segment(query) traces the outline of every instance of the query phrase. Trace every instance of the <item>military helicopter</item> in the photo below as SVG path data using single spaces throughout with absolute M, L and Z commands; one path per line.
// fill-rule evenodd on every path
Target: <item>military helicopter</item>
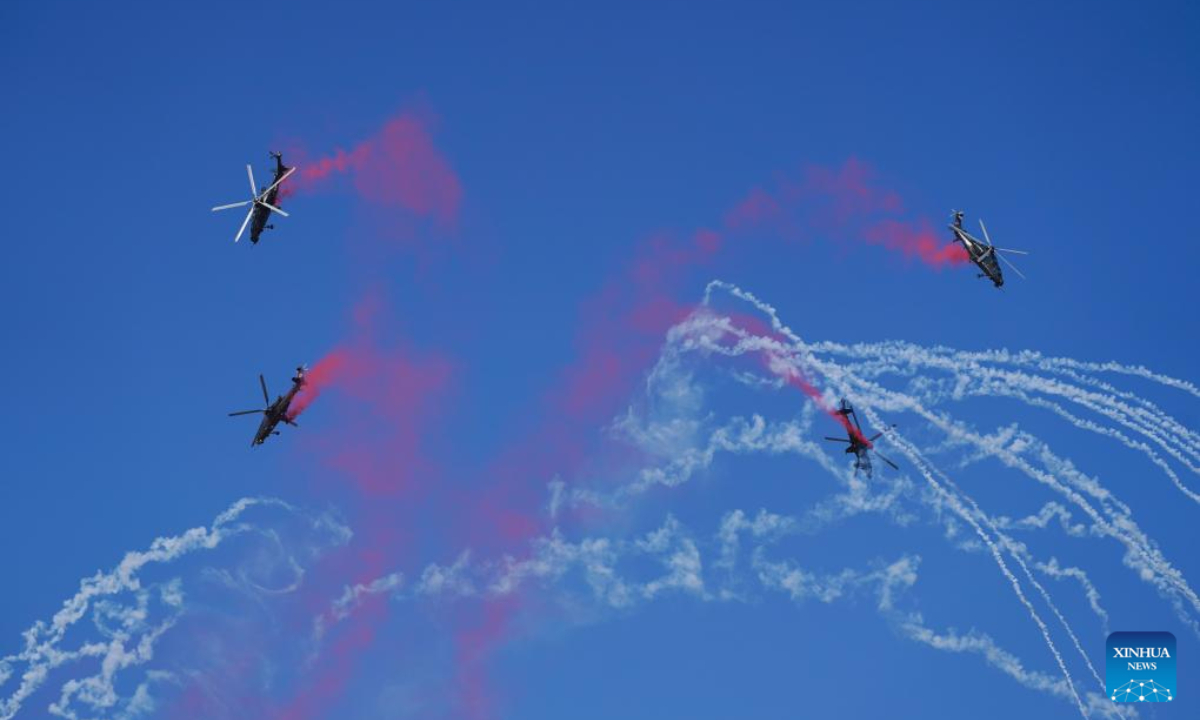
M 293 385 L 286 395 L 278 396 L 274 403 L 270 400 L 264 377 L 260 373 L 260 382 L 266 407 L 261 409 L 232 412 L 228 416 L 236 416 L 259 413 L 264 415 L 252 443 L 252 447 L 262 444 L 269 436 L 280 434 L 275 428 L 281 422 L 295 427 L 299 426 L 289 417 L 289 407 L 296 395 L 305 383 L 305 367 L 301 366 L 296 369 L 296 374 L 292 379 Z
M 1004 261 L 1017 275 L 1024 279 L 1025 277 L 1012 262 L 999 253 L 1003 252 L 1026 255 L 1025 251 L 993 247 L 982 219 L 980 224 L 986 243 L 972 236 L 963 229 L 962 222 L 964 213 L 960 211 L 952 211 L 954 220 L 953 224 L 949 226 L 955 235 L 955 240 L 961 242 L 968 254 L 971 261 L 982 271 L 978 277 L 986 277 L 991 280 L 996 288 L 1001 288 L 1004 283 L 1003 273 L 997 259 Z
M 847 431 L 848 439 L 825 436 L 826 440 L 835 442 L 848 443 L 845 453 L 852 453 L 856 456 L 855 463 L 855 475 L 861 470 L 869 480 L 874 472 L 869 455 L 872 451 L 881 459 L 894 469 L 899 469 L 898 465 L 878 452 L 872 443 L 885 433 L 881 432 L 870 438 L 866 438 L 862 430 L 852 405 L 843 398 L 840 402 L 839 410 L 834 411 Z
M 288 218 L 288 214 L 280 209 L 279 194 L 280 184 L 294 172 L 295 168 L 285 166 L 282 162 L 282 153 L 271 152 L 270 156 L 276 160 L 274 179 L 271 185 L 261 190 L 257 189 L 251 165 L 246 165 L 252 194 L 251 200 L 214 207 L 213 212 L 249 205 L 252 205 L 235 238 L 235 243 L 239 241 L 247 226 L 250 225 L 250 239 L 255 245 L 264 229 L 273 229 L 274 225 L 268 225 L 267 220 L 272 212 Z

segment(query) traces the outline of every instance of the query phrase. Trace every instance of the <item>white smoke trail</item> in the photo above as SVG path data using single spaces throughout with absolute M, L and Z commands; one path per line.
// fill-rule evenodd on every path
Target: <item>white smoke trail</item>
M 1081 586 L 1092 610 L 1100 619 L 1102 623 L 1102 631 L 1104 635 L 1109 635 L 1109 617 L 1107 612 L 1101 605 L 1099 591 L 1085 572 L 1077 567 L 1061 567 L 1056 558 L 1052 557 L 1045 563 L 1039 562 L 1035 563 L 1036 569 L 1050 577 L 1058 579 L 1069 578 L 1076 580 Z
M 119 698 L 115 685 L 120 671 L 152 661 L 157 641 L 175 625 L 185 610 L 184 592 L 179 579 L 150 582 L 141 576 L 152 566 L 168 566 L 189 555 L 212 551 L 236 537 L 265 531 L 242 518 L 252 508 L 276 508 L 300 518 L 338 543 L 348 540 L 350 531 L 327 516 L 309 518 L 284 501 L 270 498 L 242 498 L 218 515 L 210 526 L 191 529 L 179 535 L 157 538 L 146 551 L 130 551 L 114 569 L 80 581 L 80 588 L 49 621 L 38 621 L 24 633 L 24 649 L 0 659 L 0 690 L 19 672 L 19 682 L 0 702 L 0 720 L 12 720 L 30 698 L 44 686 L 56 670 L 91 659 L 100 669 L 95 675 L 65 679 L 60 689 L 58 700 L 49 704 L 48 713 L 67 718 L 77 718 L 76 703 L 112 717 L 132 716 L 153 707 L 148 691 L 150 683 L 170 680 L 170 673 L 150 670 L 129 699 Z M 100 639 L 81 639 L 76 647 L 63 647 L 79 622 L 90 614 Z
M 1081 697 L 1076 690 L 1072 677 L 1044 622 L 1024 592 L 1020 582 L 1007 565 L 999 547 L 992 539 L 977 520 L 977 512 L 971 512 L 965 504 L 975 504 L 959 491 L 954 491 L 933 477 L 936 470 L 914 445 L 897 433 L 889 433 L 890 443 L 902 450 L 938 495 L 964 520 L 969 524 L 988 549 L 1001 572 L 1009 582 L 1015 594 L 1041 632 L 1044 640 L 1060 668 L 1071 694 L 1084 718 L 1089 716 Z M 864 413 L 876 427 L 886 427 L 869 407 L 864 407 Z M 1076 637 L 1055 607 L 1055 611 L 1073 639 Z M 1079 651 L 1086 659 L 1086 655 L 1080 646 Z M 1079 646 L 1078 639 L 1074 643 Z
M 830 354 L 859 361 L 858 365 L 850 365 L 861 376 L 903 373 L 907 375 L 933 369 L 955 375 L 955 393 L 971 392 L 961 383 L 974 383 L 998 392 L 1015 388 L 1066 398 L 1114 420 L 1156 437 L 1156 441 L 1170 445 L 1179 445 L 1194 458 L 1200 457 L 1200 435 L 1184 426 L 1153 403 L 1131 392 L 1120 390 L 1099 379 L 1072 371 L 1064 376 L 1084 386 L 1098 388 L 1099 393 L 1056 379 L 1033 374 L 1037 366 L 1019 366 L 1017 371 L 990 367 L 980 362 L 979 353 L 959 352 L 944 348 L 927 349 L 913 344 L 890 341 L 879 343 L 847 346 L 835 343 L 815 343 L 808 348 L 816 354 Z
M 1181 620 L 1200 635 L 1200 627 L 1192 614 L 1200 609 L 1200 600 L 1177 569 L 1164 557 L 1158 547 L 1134 522 L 1131 509 L 1095 480 L 1088 477 L 1050 451 L 1047 445 L 1027 432 L 1013 438 L 980 436 L 944 413 L 936 413 L 926 408 L 916 397 L 888 391 L 855 375 L 834 363 L 824 363 L 812 356 L 804 342 L 780 321 L 774 308 L 744 290 L 715 280 L 706 291 L 705 302 L 710 303 L 713 291 L 719 289 L 751 304 L 768 318 L 773 329 L 788 340 L 787 347 L 771 338 L 762 338 L 733 327 L 727 320 L 698 319 L 702 323 L 738 337 L 737 343 L 727 348 L 708 341 L 707 347 L 732 356 L 756 351 L 778 353 L 781 357 L 802 356 L 811 368 L 839 378 L 883 410 L 914 412 L 954 441 L 974 447 L 1063 495 L 1087 514 L 1097 532 L 1116 539 L 1126 547 L 1125 564 L 1172 602 Z M 1022 456 L 1034 453 L 1047 470 L 1038 470 Z M 914 364 L 921 358 L 910 344 L 905 354 Z M 1098 511 L 1083 495 L 1091 496 L 1100 505 Z M 1180 381 L 1166 384 L 1176 387 L 1189 385 Z M 1058 477 L 1064 478 L 1070 485 L 1059 482 Z M 1082 363 L 1078 367 L 1090 367 L 1094 365 Z
M 1055 402 L 1030 395 L 1036 393 L 1065 398 L 1149 439 L 1193 473 L 1200 474 L 1200 468 L 1193 462 L 1200 458 L 1200 442 L 1196 435 L 1147 401 L 1142 401 L 1149 407 L 1135 407 L 1118 399 L 1118 392 L 1096 393 L 1056 380 L 1033 376 L 1023 372 L 1001 371 L 984 367 L 965 358 L 925 350 L 917 346 L 882 343 L 875 347 L 869 345 L 843 346 L 830 343 L 820 343 L 821 350 L 836 355 L 854 357 L 861 362 L 841 365 L 844 369 L 860 377 L 870 377 L 888 374 L 911 374 L 923 370 L 938 370 L 954 374 L 955 381 L 950 390 L 929 389 L 918 393 L 926 404 L 934 404 L 948 397 L 956 399 L 972 395 L 989 397 L 1004 396 L 1017 398 L 1028 404 L 1048 409 L 1065 418 L 1078 428 L 1117 439 L 1123 444 L 1147 455 L 1170 479 L 1177 488 L 1195 502 L 1200 502 L 1200 495 L 1188 488 L 1171 468 L 1145 443 L 1131 439 L 1119 431 L 1076 416 Z
M 901 397 L 857 375 L 902 374 L 907 370 L 859 345 L 856 356 L 870 361 L 848 366 L 819 361 L 809 346 L 780 322 L 774 309 L 739 288 L 714 281 L 707 289 L 705 303 L 709 305 L 713 290 L 719 288 L 752 304 L 770 319 L 772 328 L 791 342 L 787 344 L 734 329 L 726 318 L 701 318 L 691 340 L 693 347 L 732 356 L 753 352 L 764 353 L 774 373 L 792 372 L 805 376 L 825 376 L 839 386 L 843 393 L 867 400 L 866 414 L 876 429 L 888 427 L 874 413 L 869 405 L 918 412 L 957 441 L 971 440 L 968 433 L 923 408 L 912 397 Z M 982 373 L 980 394 L 1016 397 L 1034 405 L 1051 408 L 1080 427 L 1118 440 L 1150 457 L 1186 495 L 1196 500 L 1197 496 L 1184 486 L 1168 465 L 1145 444 L 1131 440 L 1120 432 L 1073 416 L 1056 403 L 1031 397 L 1023 391 L 1030 388 L 1068 398 L 1152 439 L 1188 468 L 1195 470 L 1182 453 L 1193 454 L 1192 434 L 1145 402 L 1135 402 L 1137 409 L 1113 395 L 1103 396 L 1019 373 Z M 942 499 L 971 524 L 995 556 L 998 551 L 973 518 L 987 525 L 1056 615 L 1099 685 L 1104 686 L 1073 630 L 1044 587 L 1034 578 L 1025 561 L 1026 550 L 1001 531 L 975 503 L 933 466 L 920 457 L 918 449 L 896 433 L 889 434 L 889 441 L 904 451 L 940 494 L 948 492 L 931 477 L 937 473 L 954 492 Z M 1170 595 L 1194 601 L 1195 596 L 1147 538 L 1131 524 L 1129 507 L 1115 500 L 1095 482 L 1071 472 L 1078 486 L 1105 500 L 1103 507 L 1111 516 L 1119 513 L 1121 524 L 1102 522 L 1091 506 L 1063 486 L 1055 485 L 1085 507 L 1097 525 L 1125 541 L 1128 548 L 1154 567 L 1154 581 Z M 1063 671 L 1082 714 L 1088 714 L 1070 682 L 1070 676 L 1046 628 L 1019 589 L 1019 584 L 1006 568 L 1001 568 L 1026 606 Z M 908 345 L 904 354 L 910 365 L 926 368 L 939 365 L 928 360 L 933 354 Z M 1098 610 L 1098 593 L 1081 572 L 1074 577 L 1083 581 L 1093 608 Z M 964 364 L 953 358 L 940 367 L 954 369 L 962 380 Z M 732 346 L 722 346 L 712 331 L 738 338 Z M 1041 481 L 1055 482 L 1026 464 L 1022 469 Z M 962 496 L 975 512 L 971 514 L 957 503 L 956 495 Z M 975 443 L 994 457 L 996 448 L 984 448 L 982 443 Z M 962 381 L 953 390 L 960 396 L 964 393 Z M 1179 604 L 1176 609 L 1195 626 Z M 1039 566 L 1054 573 L 1055 564 Z M 1008 457 L 1009 465 L 1022 466 Z M 966 378 L 979 381 L 979 376 Z
M 429 565 L 421 577 L 455 577 L 454 583 L 437 582 L 433 588 L 405 588 L 386 580 L 401 574 L 392 572 L 378 580 L 347 588 L 334 604 L 336 622 L 346 619 L 344 597 L 372 594 L 386 595 L 390 602 L 441 602 L 467 599 L 486 603 L 536 586 L 553 597 L 567 598 L 568 577 L 579 571 L 590 599 L 602 609 L 625 611 L 661 597 L 667 592 L 707 602 L 755 602 L 755 594 L 745 592 L 744 577 L 739 573 L 743 535 L 751 539 L 749 568 L 758 588 L 782 593 L 797 604 L 812 601 L 828 604 L 866 592 L 875 594 L 878 611 L 891 620 L 905 637 L 943 651 L 975 653 L 1025 687 L 1076 700 L 1085 716 L 1122 717 L 1121 713 L 1102 703 L 1103 693 L 1089 692 L 1085 699 L 1078 699 L 1068 682 L 1026 668 L 1016 656 L 997 645 L 991 637 L 973 631 L 967 635 L 931 629 L 919 612 L 899 608 L 898 599 L 916 584 L 919 558 L 906 554 L 891 562 L 878 561 L 869 569 L 844 568 L 833 572 L 812 571 L 789 560 L 768 559 L 766 549 L 782 538 L 802 531 L 798 519 L 763 510 L 752 516 L 739 509 L 726 512 L 711 543 L 695 537 L 670 514 L 659 528 L 629 540 L 593 536 L 569 541 L 560 530 L 532 541 L 533 554 L 523 559 L 471 562 L 469 553 L 461 553 L 451 566 Z M 662 573 L 650 576 L 622 569 L 625 562 L 647 557 L 655 559 Z M 579 596 L 573 596 L 565 604 L 579 614 Z M 707 562 L 702 557 L 711 550 L 716 559 Z M 579 621 L 594 617 L 585 613 Z
M 1186 427 L 1152 403 L 1126 391 L 1121 391 L 1102 381 L 1067 369 L 1070 375 L 1102 391 L 1094 392 L 1059 380 L 1018 372 L 985 367 L 984 361 L 1011 364 L 1023 369 L 1058 368 L 1102 369 L 1149 377 L 1167 386 L 1193 392 L 1195 385 L 1152 373 L 1144 369 L 1108 364 L 1083 363 L 1059 358 L 1048 360 L 1036 353 L 980 352 L 961 352 L 942 347 L 930 349 L 908 343 L 892 341 L 872 344 L 845 345 L 831 342 L 805 343 L 788 329 L 784 335 L 810 356 L 829 355 L 854 359 L 857 363 L 839 363 L 840 369 L 862 379 L 884 374 L 908 376 L 931 370 L 951 373 L 955 380 L 947 394 L 957 399 L 968 394 L 987 396 L 1007 395 L 1050 409 L 1073 422 L 1079 428 L 1118 439 L 1127 446 L 1147 455 L 1189 499 L 1200 504 L 1200 494 L 1187 487 L 1173 470 L 1145 444 L 1131 439 L 1118 431 L 1072 415 L 1056 403 L 1028 396 L 1030 392 L 1065 398 L 1147 438 L 1195 474 L 1200 474 L 1200 435 Z M 705 303 L 709 304 L 713 291 L 719 289 L 750 303 L 770 317 L 776 331 L 785 331 L 773 308 L 742 289 L 715 280 L 706 290 Z M 923 395 L 927 403 L 942 399 L 934 395 Z
M 1010 539 L 998 530 L 972 500 L 950 482 L 939 483 L 931 472 L 941 474 L 910 444 L 902 443 L 898 435 L 893 432 L 890 436 L 894 444 L 902 447 L 919 468 L 934 491 L 965 521 L 970 524 L 983 542 L 990 550 L 1001 571 L 1009 581 L 1015 593 L 1041 631 L 1047 645 L 1063 673 L 1069 688 L 1082 714 L 1087 717 L 1083 702 L 1076 691 L 1070 673 L 1041 617 L 1025 595 L 1020 583 L 1008 567 L 996 543 L 980 525 L 980 519 L 987 523 L 1013 557 L 1028 580 L 1038 591 L 1062 625 L 1099 686 L 1103 687 L 1103 683 L 1067 620 L 1054 603 L 1049 593 L 1035 578 Z M 789 373 L 805 376 L 804 368 L 794 365 L 785 348 L 770 340 L 759 338 L 743 345 L 742 341 L 750 340 L 748 333 L 738 333 L 739 343 L 735 350 L 725 351 L 707 327 L 684 341 L 684 347 L 699 347 L 715 352 L 725 352 L 736 355 L 750 349 L 765 351 L 773 371 L 782 375 Z M 808 454 L 823 458 L 825 454 L 814 446 Z M 728 323 L 718 321 L 721 330 L 735 332 Z M 705 465 L 711 462 L 712 444 L 704 455 Z M 704 321 L 690 325 L 689 330 L 702 326 Z M 797 441 L 793 447 L 804 447 L 805 442 Z M 887 427 L 876 419 L 876 427 Z M 826 375 L 831 375 L 827 369 L 818 368 Z M 690 468 L 697 463 L 688 462 Z M 644 484 L 635 487 L 644 488 Z

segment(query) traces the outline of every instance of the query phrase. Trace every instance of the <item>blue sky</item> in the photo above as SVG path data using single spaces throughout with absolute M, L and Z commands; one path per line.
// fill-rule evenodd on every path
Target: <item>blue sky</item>
M 154 541 L 206 525 L 241 497 L 279 497 L 308 519 L 328 517 L 356 532 L 345 544 L 325 526 L 263 516 L 305 572 L 302 587 L 255 605 L 282 631 L 264 632 L 262 665 L 221 694 L 223 668 L 236 666 L 240 603 L 210 589 L 214 573 L 248 567 L 281 581 L 266 549 L 251 543 L 163 569 L 155 582 L 182 581 L 188 599 L 156 655 L 129 672 L 172 671 L 178 680 L 156 684 L 153 716 L 174 717 L 198 676 L 209 695 L 282 715 L 302 705 L 311 717 L 753 717 L 927 715 L 955 706 L 980 717 L 1065 717 L 1073 703 L 1023 686 L 974 653 L 939 652 L 904 635 L 904 619 L 918 612 L 931 629 L 984 632 L 1035 671 L 1062 677 L 1038 631 L 986 552 L 962 547 L 909 459 L 905 518 L 869 513 L 782 538 L 763 552 L 822 574 L 920 557 L 919 578 L 893 612 L 881 612 L 871 582 L 833 602 L 790 600 L 746 563 L 743 598 L 723 600 L 710 553 L 705 598 L 680 587 L 614 609 L 577 576 L 528 586 L 474 661 L 456 644 L 497 599 L 385 597 L 376 617 L 347 619 L 374 639 L 362 647 L 332 639 L 310 666 L 290 662 L 316 614 L 357 582 L 402 570 L 413 593 L 423 567 L 452 564 L 465 547 L 476 564 L 522 556 L 554 526 L 573 544 L 592 536 L 629 547 L 628 572 L 648 583 L 658 566 L 636 543 L 674 517 L 707 554 L 732 510 L 800 518 L 838 486 L 813 460 L 769 453 L 728 453 L 680 487 L 655 489 L 612 511 L 549 517 L 547 482 L 612 489 L 633 481 L 644 463 L 669 463 L 682 446 L 646 446 L 614 430 L 627 412 L 651 424 L 664 401 L 644 381 L 664 352 L 665 328 L 628 327 L 649 295 L 692 307 L 717 277 L 756 294 L 805 340 L 1020 350 L 1139 366 L 1195 383 L 1194 233 L 1200 110 L 1199 12 L 1192 4 L 880 3 L 661 3 L 548 8 L 542 4 L 429 6 L 208 3 L 166 12 L 155 3 L 88 4 L 10 3 L 0 10 L 0 65 L 10 100 L 3 125 L 8 248 L 0 289 L 7 331 L 0 500 L 1 656 L 21 650 L 21 632 L 52 616 L 87 577 Z M 875 169 L 872 183 L 904 198 L 903 220 L 941 225 L 952 207 L 985 219 L 996 243 L 1032 251 L 1001 293 L 963 267 L 934 269 L 857 237 L 814 227 L 803 242 L 726 233 L 722 219 L 752 190 L 803 177 L 807 167 L 841 169 L 851 157 Z M 452 227 L 373 204 L 344 177 L 286 201 L 291 212 L 257 247 L 231 243 L 237 220 L 208 209 L 241 198 L 245 162 L 265 176 L 268 149 L 301 145 L 313 158 L 358 145 L 396 117 L 418 117 L 463 189 Z M 1018 423 L 1116 493 L 1184 578 L 1195 578 L 1193 503 L 1148 457 L 1011 397 L 955 400 L 946 409 L 984 434 Z M 436 392 L 405 386 L 398 408 L 336 388 L 316 401 L 298 428 L 251 450 L 252 422 L 223 415 L 256 402 L 256 373 L 281 392 L 292 368 L 355 342 L 354 311 L 366 296 L 379 299 L 374 341 L 413 368 L 445 370 Z M 1054 531 L 1019 536 L 1039 561 L 1055 556 L 1085 569 L 1101 593 L 1112 630 L 1171 630 L 1179 638 L 1180 703 L 1198 688 L 1196 635 L 1162 595 L 1123 565 L 1117 541 Z M 992 517 L 1034 515 L 1054 494 L 1001 462 L 952 447 L 911 412 L 895 419 Z M 700 406 L 686 408 L 704 430 L 756 412 L 775 422 L 802 421 L 803 395 L 736 382 L 737 372 L 771 375 L 757 363 L 702 354 L 686 358 Z M 699 228 L 723 232 L 720 253 L 677 269 L 663 286 L 639 287 L 629 270 L 658 237 L 686 249 Z M 338 445 L 372 421 L 365 457 L 404 478 L 406 494 L 375 498 L 328 459 L 363 448 Z M 1077 583 L 1044 580 L 1102 673 L 1104 632 Z M 601 349 L 621 359 L 608 397 L 579 413 L 562 396 Z M 1153 401 L 1188 429 L 1200 422 L 1195 396 L 1135 378 L 1103 375 L 1119 389 Z M 83 663 L 59 670 L 18 716 L 41 717 L 65 681 L 96 672 Z M 536 531 L 489 533 L 474 526 L 497 506 L 536 519 Z M 1188 464 L 1159 451 L 1187 488 L 1198 482 Z M 203 672 L 189 665 L 192 642 L 214 649 Z M 1076 680 L 1088 671 L 1078 655 L 1066 658 Z M 811 435 L 837 430 L 817 413 Z

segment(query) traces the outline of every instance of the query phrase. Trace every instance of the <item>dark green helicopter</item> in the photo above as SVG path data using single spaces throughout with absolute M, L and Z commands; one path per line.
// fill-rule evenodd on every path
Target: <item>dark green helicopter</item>
M 873 469 L 869 453 L 874 452 L 877 456 L 894 469 L 899 469 L 898 465 L 878 452 L 874 445 L 874 441 L 881 437 L 884 433 L 880 432 L 869 438 L 865 436 L 852 405 L 843 397 L 838 410 L 832 411 L 847 432 L 847 438 L 838 438 L 825 436 L 825 440 L 849 444 L 844 453 L 855 454 L 855 472 L 856 476 L 861 470 L 869 480 L 873 474 Z
M 978 277 L 986 277 L 991 280 L 996 288 L 1002 287 L 1004 283 L 1003 273 L 997 259 L 1002 260 L 1022 279 L 1026 278 L 1012 262 L 1000 254 L 1001 252 L 1027 255 L 1025 251 L 993 247 L 982 219 L 980 224 L 985 240 L 981 241 L 971 235 L 963 229 L 962 222 L 964 213 L 960 211 L 953 211 L 954 223 L 948 227 L 954 232 L 956 241 L 961 242 L 968 254 L 970 260 L 982 271 Z
M 239 241 L 248 224 L 250 228 L 250 239 L 255 245 L 264 229 L 273 229 L 274 225 L 268 225 L 267 221 L 273 212 L 285 217 L 289 214 L 280 209 L 279 194 L 281 183 L 294 172 L 295 168 L 285 166 L 282 162 L 282 153 L 271 152 L 270 156 L 276 160 L 273 183 L 269 186 L 260 190 L 256 186 L 251 165 L 246 165 L 252 194 L 251 200 L 214 207 L 213 212 L 249 205 L 252 205 L 235 238 L 235 242 Z
M 261 445 L 269 436 L 280 434 L 275 428 L 281 422 L 298 428 L 289 413 L 290 405 L 297 394 L 305 384 L 305 369 L 303 365 L 296 369 L 296 374 L 292 379 L 293 385 L 286 395 L 277 396 L 274 402 L 270 400 L 264 377 L 260 373 L 260 382 L 266 407 L 262 409 L 239 411 L 229 413 L 230 417 L 251 414 L 262 413 L 264 416 L 252 442 L 252 446 Z

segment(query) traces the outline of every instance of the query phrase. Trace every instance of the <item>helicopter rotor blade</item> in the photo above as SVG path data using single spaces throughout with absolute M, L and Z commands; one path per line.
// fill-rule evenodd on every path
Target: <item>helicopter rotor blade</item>
M 227 415 L 231 417 L 252 414 L 256 414 L 266 412 L 263 410 L 246 410 L 242 411 L 232 412 Z
M 254 211 L 253 205 L 248 212 L 235 238 L 235 244 L 239 241 L 246 228 L 249 223 Z
M 287 170 L 280 178 L 273 183 L 265 190 L 263 194 L 269 193 L 276 187 L 290 176 L 294 172 L 296 168 L 292 167 Z
M 979 222 L 986 241 L 989 246 L 992 246 L 992 242 L 985 226 L 981 218 L 980 218 Z
M 252 193 L 252 197 L 257 198 L 259 194 L 257 188 L 253 174 L 251 165 L 247 164 L 247 169 L 249 181 Z
M 259 201 L 259 204 L 267 208 L 271 211 L 279 214 L 284 217 L 288 217 L 288 213 L 284 212 L 279 208 L 268 203 L 264 201 Z
M 235 203 L 219 206 L 212 208 L 213 212 L 244 206 L 254 201 L 242 201 L 244 202 Z
M 891 460 L 881 454 L 877 452 L 875 454 L 886 463 L 894 469 L 899 470 L 899 466 Z
M 882 431 L 875 434 L 875 435 L 868 439 L 871 442 L 873 442 L 884 435 L 897 427 L 896 423 L 891 425 L 891 426 Z
M 270 404 L 270 400 L 264 376 L 260 373 L 260 384 L 262 389 L 264 400 L 269 407 Z
M 1011 261 L 1004 257 L 1004 255 L 997 253 L 997 257 L 1008 265 L 1017 275 L 1023 279 L 1028 279 L 1024 275 Z
M 824 436 L 825 440 L 837 442 L 848 443 L 851 441 L 844 438 L 839 438 Z

